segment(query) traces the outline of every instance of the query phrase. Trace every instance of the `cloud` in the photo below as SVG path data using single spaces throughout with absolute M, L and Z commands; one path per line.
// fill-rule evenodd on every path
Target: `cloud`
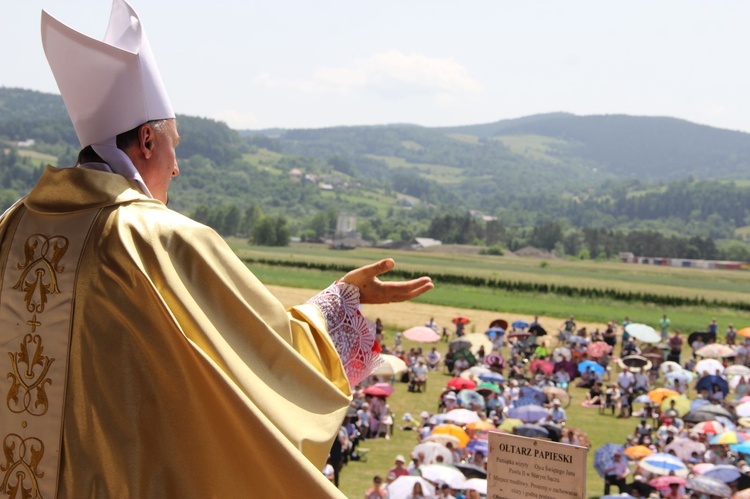
M 470 77 L 466 68 L 451 58 L 432 58 L 418 54 L 404 54 L 398 50 L 373 55 L 364 59 L 358 59 L 344 67 L 317 67 L 309 79 L 292 81 L 275 80 L 269 73 L 262 74 L 255 79 L 255 83 L 269 87 L 285 87 L 308 93 L 333 93 L 345 95 L 356 93 L 370 93 L 393 99 L 416 95 L 446 98 L 445 94 L 454 95 L 473 95 L 482 91 L 482 86 L 475 80 Z
M 250 112 L 244 113 L 229 109 L 225 109 L 214 113 L 212 118 L 216 120 L 225 122 L 230 128 L 237 129 L 250 129 L 260 127 L 260 121 L 254 113 Z

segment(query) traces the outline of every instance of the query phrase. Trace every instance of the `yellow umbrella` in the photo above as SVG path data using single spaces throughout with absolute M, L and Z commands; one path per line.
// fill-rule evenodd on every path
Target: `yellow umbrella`
M 520 419 L 512 418 L 508 418 L 503 421 L 497 429 L 504 430 L 510 432 L 517 426 L 524 424 Z
M 624 452 L 626 456 L 632 460 L 639 460 L 652 454 L 653 454 L 653 451 L 647 447 L 643 445 L 637 445 L 630 447 L 626 448 Z
M 665 388 L 658 388 L 648 392 L 648 396 L 653 402 L 660 403 L 666 398 L 668 397 L 680 395 L 679 392 Z
M 433 430 L 432 434 L 445 434 L 453 436 L 459 438 L 459 447 L 465 447 L 471 439 L 464 429 L 456 425 L 452 424 L 442 424 L 437 426 Z
M 746 327 L 737 331 L 737 335 L 740 336 L 747 338 L 750 338 L 750 327 Z
M 683 395 L 676 395 L 664 398 L 661 404 L 661 412 L 663 413 L 668 410 L 671 406 L 671 401 L 675 401 L 675 409 L 678 413 L 678 417 L 682 417 L 690 411 L 691 401 Z
M 738 425 L 744 428 L 750 428 L 750 417 L 742 417 L 737 420 Z
M 493 430 L 497 429 L 493 423 L 483 420 L 472 422 L 465 425 L 466 430 L 482 431 L 486 431 Z

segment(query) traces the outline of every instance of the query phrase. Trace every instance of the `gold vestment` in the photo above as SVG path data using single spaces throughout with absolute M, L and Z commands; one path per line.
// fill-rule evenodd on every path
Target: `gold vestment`
M 14 358 L 24 360 L 27 347 L 19 348 L 20 338 L 40 335 L 41 341 L 69 334 L 69 351 L 47 362 L 67 366 L 66 373 L 42 385 L 45 397 L 62 397 L 60 442 L 45 442 L 45 449 L 59 447 L 59 456 L 26 453 L 24 466 L 37 473 L 21 479 L 43 481 L 59 457 L 57 497 L 165 498 L 336 497 L 342 494 L 320 473 L 350 401 L 349 384 L 319 308 L 309 304 L 286 311 L 214 231 L 170 210 L 160 202 L 143 196 L 124 176 L 78 168 L 66 169 L 47 168 L 36 187 L 0 221 L 0 263 L 7 282 L 16 280 L 24 261 L 43 262 L 49 272 L 38 281 L 75 267 L 74 289 L 59 289 L 59 295 L 72 294 L 69 320 L 50 332 L 41 300 L 28 302 L 32 293 L 43 293 L 51 308 L 56 296 L 54 287 L 15 289 L 7 285 L 0 290 L 0 303 L 21 305 L 15 331 L 0 331 L 0 378 L 5 379 Z M 31 221 L 31 214 L 54 225 L 57 216 L 81 217 L 80 227 L 67 233 L 40 233 Z M 13 404 L 21 404 L 8 383 L 0 383 L 0 421 Z M 76 256 L 51 243 L 56 238 L 78 238 L 81 251 Z M 22 426 L 5 431 L 23 438 L 35 416 L 28 414 Z M 40 257 L 32 236 L 47 241 L 53 250 Z M 13 241 L 25 241 L 27 256 L 11 250 Z

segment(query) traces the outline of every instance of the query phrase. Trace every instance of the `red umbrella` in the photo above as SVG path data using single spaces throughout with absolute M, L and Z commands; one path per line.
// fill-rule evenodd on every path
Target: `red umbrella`
M 460 316 L 455 318 L 451 321 L 455 324 L 468 324 L 470 321 L 470 319 L 466 317 Z
M 612 351 L 612 346 L 602 341 L 598 341 L 590 344 L 587 348 L 586 352 L 590 358 L 599 358 L 604 356 Z
M 532 362 L 529 366 L 529 371 L 536 374 L 539 370 L 546 375 L 552 374 L 554 370 L 554 365 L 550 362 L 545 360 L 537 359 Z
M 394 391 L 394 387 L 386 383 L 376 383 L 364 389 L 364 394 L 369 395 L 380 397 L 387 397 L 391 395 Z
M 459 377 L 455 377 L 448 381 L 447 385 L 452 388 L 459 390 L 466 389 L 472 389 L 477 386 L 475 382 L 469 379 Z
M 440 334 L 428 327 L 424 326 L 415 326 L 404 331 L 403 336 L 408 339 L 416 342 L 425 343 L 431 343 L 438 342 L 441 338 Z

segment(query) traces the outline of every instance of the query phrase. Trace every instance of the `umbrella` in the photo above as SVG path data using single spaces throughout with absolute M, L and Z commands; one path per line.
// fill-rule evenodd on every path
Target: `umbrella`
M 459 426 L 452 424 L 442 424 L 437 426 L 433 429 L 432 434 L 445 434 L 453 436 L 459 438 L 459 446 L 463 448 L 468 444 L 470 438 L 466 431 Z
M 730 445 L 731 450 L 732 450 L 739 453 L 746 454 L 750 454 L 750 441 L 746 441 L 741 443 Z
M 441 434 L 431 434 L 424 438 L 423 438 L 422 442 L 428 443 L 427 442 L 439 445 L 447 450 L 449 450 L 445 446 L 449 443 L 455 447 L 458 447 L 460 444 L 460 439 L 452 435 L 440 433 Z M 452 459 L 452 458 L 449 460 L 444 461 L 449 463 Z
M 738 417 L 750 417 L 750 402 L 745 402 L 741 404 L 740 404 L 735 407 L 735 412 Z
M 729 445 L 741 443 L 750 440 L 750 435 L 743 432 L 738 432 L 733 430 L 731 431 L 726 431 L 711 438 L 709 442 L 712 445 Z
M 646 343 L 658 343 L 661 339 L 661 335 L 648 325 L 635 323 L 632 323 L 627 325 L 625 329 L 631 337 Z
M 410 340 L 421 343 L 433 343 L 438 342 L 442 336 L 431 328 L 424 326 L 415 326 L 404 331 L 403 336 Z
M 681 486 L 686 483 L 686 478 L 673 475 L 667 475 L 663 476 L 660 476 L 649 481 L 649 485 L 661 490 L 668 489 L 671 484 L 677 484 Z
M 655 453 L 642 459 L 638 462 L 638 466 L 648 472 L 658 475 L 668 475 L 673 473 L 678 476 L 686 476 L 688 472 L 686 465 L 677 457 L 673 455 L 664 453 Z
M 649 391 L 647 395 L 652 401 L 656 403 L 660 403 L 666 398 L 674 396 L 681 395 L 677 392 L 666 388 L 656 388 L 656 389 Z
M 476 486 L 481 486 L 481 482 L 485 482 L 485 489 L 486 485 L 487 471 L 478 466 L 468 463 L 456 463 L 452 465 L 461 471 L 467 479 L 463 485 L 463 489 L 466 490 L 470 489 Z
M 513 433 L 522 436 L 533 438 L 545 438 L 549 437 L 549 431 L 545 428 L 539 425 L 533 424 L 525 424 L 517 426 L 513 429 Z
M 508 413 L 509 417 L 519 419 L 526 423 L 536 422 L 547 417 L 548 415 L 547 411 L 542 407 L 537 405 L 526 405 L 524 406 L 511 408 Z
M 737 335 L 742 337 L 749 338 L 750 338 L 750 327 L 744 327 L 746 328 L 741 328 L 741 329 L 737 331 Z
M 683 395 L 678 395 L 674 396 L 671 396 L 664 399 L 661 404 L 661 409 L 662 413 L 671 408 L 671 402 L 674 401 L 675 403 L 675 409 L 678 413 L 678 416 L 681 417 L 688 413 L 690 409 L 691 402 L 688 398 Z
M 638 355 L 630 355 L 619 359 L 621 364 L 631 368 L 645 368 L 646 370 L 650 369 L 651 362 L 646 358 L 642 356 Z
M 476 383 L 469 379 L 462 377 L 455 377 L 447 382 L 447 386 L 458 390 L 476 388 Z
M 665 452 L 673 451 L 682 461 L 686 462 L 690 460 L 694 451 L 701 457 L 706 450 L 705 444 L 687 437 L 680 437 L 675 439 L 665 447 Z
M 508 329 L 508 323 L 506 320 L 502 319 L 496 319 L 491 322 L 489 326 L 491 328 L 500 328 L 506 330 Z
M 461 324 L 465 325 L 469 323 L 470 323 L 470 319 L 466 317 L 460 316 L 453 318 L 452 321 L 453 323 L 459 325 L 457 324 Z
M 437 484 L 447 484 L 454 489 L 459 489 L 462 487 L 465 480 L 463 473 L 453 466 L 440 464 L 424 464 L 419 466 L 419 471 L 422 477 L 423 478 Z
M 723 433 L 725 430 L 724 426 L 720 423 L 716 421 L 712 420 L 708 420 L 696 424 L 690 431 L 694 433 L 710 434 L 717 435 Z
M 394 387 L 385 383 L 377 383 L 364 389 L 363 394 L 379 397 L 389 397 L 393 393 Z
M 459 375 L 459 377 L 473 380 L 473 378 L 476 378 L 483 374 L 492 373 L 494 372 L 487 367 L 480 365 L 475 365 L 463 371 Z
M 660 370 L 664 373 L 668 373 L 671 371 L 679 371 L 683 369 L 681 365 L 678 363 L 671 361 L 666 361 L 660 364 Z
M 730 497 L 732 493 L 731 488 L 722 482 L 713 478 L 707 477 L 704 475 L 695 475 L 687 479 L 686 488 L 699 492 L 720 497 Z
M 724 370 L 724 374 L 730 376 L 745 376 L 750 375 L 750 368 L 743 365 L 734 364 L 729 366 Z
M 632 401 L 635 403 L 651 403 L 651 399 L 649 398 L 647 394 L 642 394 L 638 396 Z
M 718 358 L 733 357 L 737 355 L 736 351 L 728 345 L 713 343 L 714 344 L 709 344 L 696 350 L 695 353 L 697 356 L 709 358 Z
M 488 395 L 491 393 L 500 393 L 500 388 L 494 383 L 485 381 L 479 384 L 474 390 L 484 396 Z
M 394 376 L 407 371 L 408 367 L 404 361 L 398 357 L 388 354 L 381 354 L 380 358 L 382 362 L 370 375 L 385 376 Z
M 494 383 L 503 383 L 507 380 L 500 374 L 491 372 L 489 373 L 484 373 L 479 375 L 479 379 L 482 381 Z
M 701 407 L 712 404 L 709 400 L 703 399 L 695 399 L 691 401 L 691 404 L 690 411 L 698 411 Z
M 682 418 L 684 422 L 689 423 L 697 423 L 709 421 L 714 421 L 717 416 L 713 414 L 699 410 L 695 410 L 688 413 Z
M 457 399 L 462 407 L 467 407 L 469 408 L 475 405 L 483 409 L 485 405 L 485 401 L 481 394 L 469 389 L 464 389 L 459 391 L 457 395 Z
M 524 338 L 528 338 L 532 334 L 526 331 L 514 331 L 508 335 L 509 338 L 518 339 Z
M 542 345 L 548 348 L 549 348 L 557 344 L 557 342 L 556 338 L 549 336 L 546 336 L 542 337 L 537 337 L 534 342 L 538 345 Z
M 470 346 L 466 347 L 475 353 L 483 345 L 485 352 L 491 352 L 493 348 L 492 342 L 485 334 L 481 333 L 470 333 L 472 334 L 467 334 L 455 340 L 451 341 L 450 346 L 459 341 L 468 342 Z
M 451 351 L 456 352 L 460 350 L 470 350 L 472 345 L 468 340 L 465 340 L 463 336 L 453 340 L 449 343 L 449 347 Z
M 629 459 L 634 460 L 639 460 L 650 455 L 654 453 L 650 448 L 644 445 L 635 445 L 625 449 L 624 453 Z
M 473 490 L 477 491 L 481 495 L 487 495 L 487 482 L 486 478 L 478 478 L 471 478 L 465 481 L 463 487 L 464 490 Z M 486 471 L 484 476 L 486 477 Z
M 488 431 L 497 429 L 494 423 L 484 420 L 480 420 L 472 422 L 466 424 L 465 427 L 467 430 L 478 431 Z
M 692 471 L 696 474 L 702 474 L 716 466 L 714 465 L 716 464 L 702 462 L 704 463 L 698 463 L 693 466 Z
M 590 358 L 600 358 L 612 351 L 612 346 L 608 344 L 603 341 L 596 341 L 588 345 L 586 351 Z
M 504 336 L 506 334 L 506 330 L 502 328 L 497 327 L 493 327 L 486 330 L 484 334 L 488 336 L 491 340 L 493 340 L 500 336 Z
M 522 320 L 517 320 L 512 323 L 512 327 L 516 329 L 525 329 L 529 327 L 529 323 L 526 322 Z
M 542 389 L 535 386 L 524 386 L 520 388 L 519 396 L 519 400 L 530 400 L 534 404 L 538 405 L 542 405 L 548 400 Z M 520 405 L 516 403 L 515 405 L 518 407 L 522 405 L 530 405 L 525 403 Z
M 545 395 L 550 402 L 556 398 L 559 399 L 562 405 L 567 406 L 570 401 L 570 395 L 567 391 L 562 388 L 553 386 L 547 386 L 542 388 L 542 390 Z
M 587 360 L 588 361 L 583 361 L 578 364 L 578 371 L 583 374 L 588 368 L 590 371 L 600 375 L 604 374 L 605 368 L 599 364 L 593 361 Z
M 613 457 L 615 454 L 622 453 L 624 449 L 623 445 L 611 443 L 606 443 L 595 451 L 594 458 L 594 466 L 596 470 L 602 478 L 605 476 L 605 470 L 611 466 L 614 460 Z
M 504 367 L 505 361 L 501 355 L 496 353 L 491 353 L 493 354 L 486 355 L 484 360 L 485 364 L 489 367 L 502 369 Z
M 679 381 L 683 383 L 688 383 L 694 379 L 695 375 L 691 372 L 684 369 L 677 371 L 671 371 L 666 374 L 665 377 L 666 380 L 672 382 Z
M 575 363 L 569 360 L 563 360 L 556 363 L 554 368 L 554 372 L 564 371 L 567 372 L 570 378 L 571 379 L 575 378 L 578 373 L 577 366 Z
M 506 418 L 498 427 L 498 429 L 503 431 L 510 432 L 512 431 L 514 427 L 523 424 L 523 421 L 517 418 Z
M 601 495 L 599 499 L 636 499 L 635 497 L 628 493 L 624 492 L 614 495 L 610 494 L 611 495 L 602 496 Z
M 701 407 L 700 407 L 698 411 L 707 413 L 712 414 L 716 416 L 722 416 L 730 419 L 731 420 L 735 419 L 733 415 L 726 409 L 722 406 L 715 404 L 707 404 Z
M 738 479 L 741 474 L 740 470 L 734 465 L 720 464 L 705 472 L 703 475 L 712 478 L 716 479 L 724 483 L 729 483 Z
M 486 457 L 489 452 L 489 444 L 488 440 L 482 439 L 473 439 L 466 445 L 466 451 L 475 454 L 478 452 L 482 452 Z
M 718 360 L 714 359 L 703 359 L 696 364 L 693 370 L 700 375 L 714 375 L 718 372 L 720 375 L 724 370 L 724 366 Z
M 529 365 L 529 369 L 531 373 L 537 373 L 541 372 L 546 375 L 549 375 L 553 373 L 554 367 L 553 363 L 546 360 L 536 359 Z
M 729 387 L 727 381 L 723 378 L 719 376 L 713 375 L 707 375 L 709 376 L 704 376 L 698 380 L 695 386 L 695 390 L 699 391 L 704 389 L 711 393 L 713 392 L 713 387 L 717 385 L 725 396 L 729 393 Z
M 459 425 L 466 425 L 467 423 L 476 422 L 481 420 L 478 414 L 474 411 L 467 409 L 462 408 L 458 408 L 447 412 L 445 415 L 445 421 L 449 421 L 455 423 Z
M 430 464 L 436 462 L 437 456 L 442 456 L 443 462 L 450 464 L 453 462 L 453 454 L 445 445 L 436 441 L 424 439 L 428 441 L 424 441 L 415 446 L 412 452 L 412 455 L 418 455 L 420 454 L 424 456 L 423 463 Z M 454 445 L 458 445 L 459 439 L 453 436 L 451 441 Z M 446 437 L 450 435 L 442 435 Z
M 416 483 L 420 483 L 424 494 L 426 498 L 432 498 L 436 497 L 435 492 L 435 487 L 425 479 L 419 476 L 413 475 L 404 475 L 398 477 L 392 482 L 386 486 L 389 499 L 405 499 L 411 497 L 415 482 Z
M 549 433 L 549 439 L 554 442 L 559 442 L 561 438 L 562 434 L 562 426 L 549 422 L 544 422 L 539 425 L 546 429 Z
M 532 324 L 529 328 L 529 332 L 536 335 L 537 336 L 546 336 L 547 332 L 541 325 L 537 324 Z
M 558 347 L 554 349 L 552 356 L 554 361 L 557 362 L 564 360 L 571 361 L 571 350 L 566 347 Z

